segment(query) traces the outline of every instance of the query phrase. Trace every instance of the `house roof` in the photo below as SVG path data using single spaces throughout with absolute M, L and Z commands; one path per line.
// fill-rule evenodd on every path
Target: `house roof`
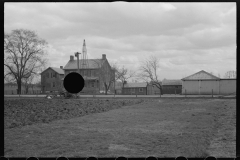
M 64 70 L 60 68 L 53 67 L 49 67 L 43 71 L 42 72 L 41 74 L 46 71 L 46 70 L 51 69 L 58 73 L 59 74 L 64 74 Z
M 180 80 L 195 80 L 210 79 L 220 79 L 220 78 L 213 75 L 203 70 L 200 71 L 194 74 L 189 76 L 182 79 Z
M 182 85 L 182 80 L 171 80 L 165 79 L 162 81 L 162 85 Z
M 147 85 L 147 83 L 143 82 L 141 83 L 128 83 L 124 85 L 124 88 L 129 88 L 142 87 L 146 87 Z
M 105 60 L 101 59 L 88 59 L 87 61 L 89 70 L 90 69 L 94 69 L 99 68 L 100 64 L 101 66 Z M 63 69 L 66 70 L 71 69 L 75 69 L 79 68 L 77 66 L 77 60 L 69 60 L 68 62 Z M 81 66 L 83 62 L 83 61 L 81 58 L 79 61 L 79 66 L 81 70 Z
M 150 85 L 150 86 L 154 84 L 156 82 L 151 81 L 147 84 L 149 85 Z M 161 81 L 157 82 L 160 83 L 162 86 L 162 82 Z
M 58 73 L 60 74 L 64 74 L 64 70 L 60 68 L 53 67 L 49 67 Z
M 99 77 L 87 77 L 86 79 L 89 80 L 99 80 Z M 62 78 L 60 79 L 63 80 L 64 80 L 65 77 L 64 77 Z M 85 80 L 85 77 L 83 77 L 84 79 Z

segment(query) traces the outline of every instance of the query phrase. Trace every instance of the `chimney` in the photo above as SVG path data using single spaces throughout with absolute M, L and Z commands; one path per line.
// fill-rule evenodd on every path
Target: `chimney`
M 70 61 L 73 61 L 74 60 L 74 56 L 71 55 L 70 57 Z
M 60 69 L 63 69 L 63 66 L 60 66 Z
M 104 59 L 106 59 L 106 54 L 102 54 L 102 59 L 106 60 Z

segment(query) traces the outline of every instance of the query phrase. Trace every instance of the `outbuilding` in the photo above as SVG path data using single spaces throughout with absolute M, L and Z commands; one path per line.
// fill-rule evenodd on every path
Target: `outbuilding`
M 125 95 L 146 95 L 147 93 L 147 83 L 143 83 L 145 82 L 141 83 L 128 83 L 124 85 L 124 88 L 122 88 L 122 94 Z
M 207 95 L 212 94 L 217 95 L 236 94 L 236 79 L 221 79 L 203 70 L 182 79 L 182 94 L 193 95 Z
M 163 79 L 162 84 L 163 94 L 181 94 L 182 92 L 182 81 L 179 79 L 174 79 L 170 80 L 166 79 Z

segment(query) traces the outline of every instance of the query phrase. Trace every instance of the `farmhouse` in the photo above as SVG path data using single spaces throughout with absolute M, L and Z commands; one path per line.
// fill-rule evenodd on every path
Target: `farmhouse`
M 221 79 L 203 70 L 182 79 L 182 94 L 191 94 L 195 95 L 197 94 L 201 95 L 216 94 L 224 95 L 229 94 L 236 94 L 236 79 Z
M 44 93 L 52 91 L 59 91 L 61 90 L 63 85 L 61 80 L 64 76 L 64 71 L 62 66 L 59 67 L 61 68 L 51 67 L 50 67 L 45 70 L 41 73 L 41 82 L 42 92 Z
M 146 95 L 147 93 L 147 83 L 126 83 L 124 86 L 124 88 L 122 88 L 122 94 L 125 95 Z
M 87 93 L 91 94 L 94 93 L 98 93 L 101 91 L 105 91 L 104 81 L 105 82 L 109 82 L 112 77 L 115 73 L 114 70 L 112 70 L 110 65 L 107 59 L 105 54 L 102 54 L 102 59 L 84 59 L 86 60 L 80 59 L 79 62 L 79 66 L 80 73 L 84 79 L 85 80 L 85 84 L 83 90 L 79 93 Z M 74 56 L 70 56 L 70 59 L 63 69 L 65 74 L 63 75 L 65 76 L 72 72 L 78 72 L 77 60 L 74 60 Z M 113 82 L 110 86 L 110 90 L 114 91 L 113 90 Z M 84 68 L 82 67 L 85 62 L 87 65 L 88 66 Z

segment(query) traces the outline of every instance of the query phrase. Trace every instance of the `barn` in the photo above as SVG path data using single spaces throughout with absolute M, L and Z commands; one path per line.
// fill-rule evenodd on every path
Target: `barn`
M 182 79 L 182 94 L 193 95 L 208 95 L 212 94 L 217 95 L 236 94 L 236 79 L 221 79 L 203 70 Z

